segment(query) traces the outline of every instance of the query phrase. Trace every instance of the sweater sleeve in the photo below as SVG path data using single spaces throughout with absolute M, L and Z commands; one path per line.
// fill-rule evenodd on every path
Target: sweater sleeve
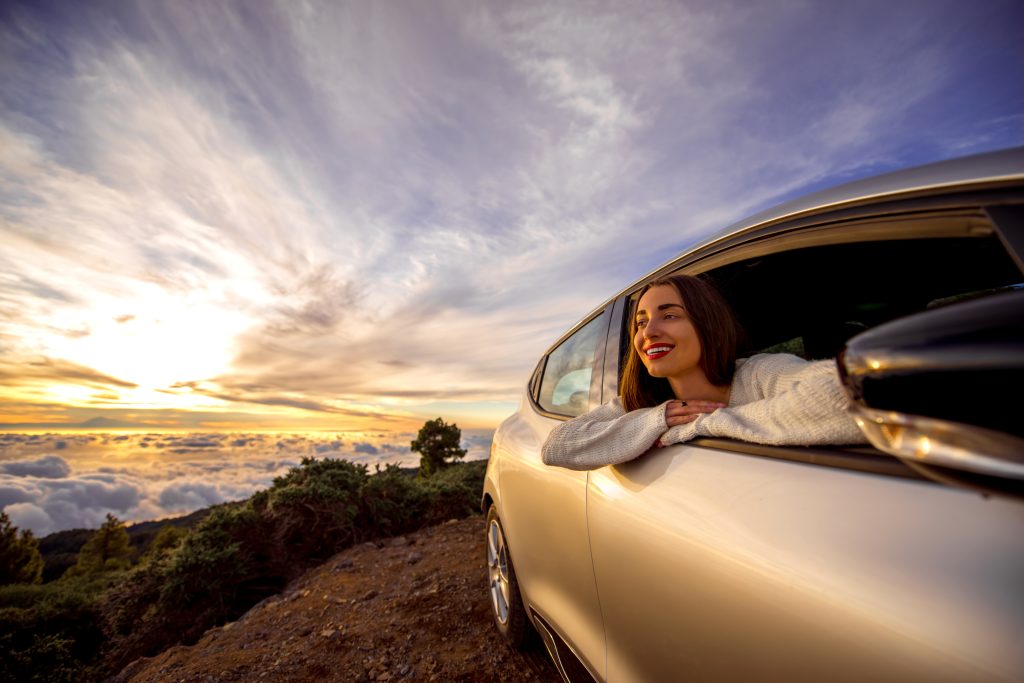
M 737 371 L 733 386 L 733 399 L 728 407 L 698 417 L 694 422 L 668 429 L 661 439 L 662 443 L 676 443 L 702 436 L 725 437 L 769 445 L 833 445 L 866 443 L 866 439 L 848 412 L 848 400 L 840 384 L 834 361 L 829 360 L 809 362 L 788 354 L 765 354 L 751 357 Z
M 622 406 L 619 397 L 585 414 L 560 424 L 550 432 L 542 448 L 542 459 L 545 464 L 577 470 L 588 470 L 629 461 L 648 451 L 666 430 L 665 405 L 632 411 L 627 413 Z

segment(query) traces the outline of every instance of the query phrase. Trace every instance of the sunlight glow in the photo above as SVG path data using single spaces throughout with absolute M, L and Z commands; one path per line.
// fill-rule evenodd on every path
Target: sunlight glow
M 116 379 L 139 385 L 140 390 L 166 389 L 176 383 L 206 379 L 228 372 L 233 355 L 235 336 L 250 324 L 243 314 L 219 306 L 203 297 L 201 292 L 176 295 L 149 285 L 129 299 L 96 303 L 89 312 L 88 323 L 89 335 L 79 338 L 55 335 L 46 340 L 50 354 L 93 368 Z M 160 401 L 181 404 L 180 399 Z M 192 405 L 209 404 L 193 399 Z

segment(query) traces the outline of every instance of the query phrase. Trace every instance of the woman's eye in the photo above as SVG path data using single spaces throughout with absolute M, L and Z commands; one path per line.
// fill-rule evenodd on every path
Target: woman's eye
M 642 328 L 646 325 L 647 321 L 645 320 L 637 320 L 636 324 L 638 328 Z

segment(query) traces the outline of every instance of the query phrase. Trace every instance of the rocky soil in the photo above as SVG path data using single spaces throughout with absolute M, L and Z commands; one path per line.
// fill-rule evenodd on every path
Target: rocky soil
M 263 601 L 237 621 L 209 631 L 195 645 L 174 647 L 155 657 L 136 660 L 113 679 L 119 683 L 235 681 L 348 682 L 425 681 L 456 681 L 557 682 L 560 678 L 540 645 L 520 654 L 505 646 L 493 625 L 486 591 L 485 520 L 477 516 L 425 529 L 414 534 L 351 548 L 303 575 L 281 594 Z

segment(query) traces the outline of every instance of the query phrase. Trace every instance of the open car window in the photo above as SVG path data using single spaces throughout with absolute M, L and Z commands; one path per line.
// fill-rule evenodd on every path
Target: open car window
M 862 242 L 851 238 L 859 233 L 839 224 L 832 235 L 826 228 L 816 228 L 814 240 L 785 233 L 773 246 L 771 239 L 760 241 L 753 250 L 747 245 L 717 253 L 712 258 L 690 263 L 676 272 L 711 276 L 735 310 L 748 338 L 745 354 L 787 352 L 809 359 L 835 358 L 849 339 L 872 328 L 907 316 L 1020 289 L 1024 280 L 1021 269 L 992 225 L 979 218 L 979 211 L 962 217 L 962 225 L 944 215 L 932 231 L 926 221 L 917 223 L 915 232 L 895 230 L 888 235 L 877 221 Z M 775 457 L 892 474 L 892 467 L 908 468 L 871 447 L 818 449 L 761 446 L 723 439 L 702 439 L 698 444 L 765 457 Z M 624 319 L 620 345 L 620 360 L 631 351 Z M 842 452 L 844 457 L 821 457 L 828 452 Z

